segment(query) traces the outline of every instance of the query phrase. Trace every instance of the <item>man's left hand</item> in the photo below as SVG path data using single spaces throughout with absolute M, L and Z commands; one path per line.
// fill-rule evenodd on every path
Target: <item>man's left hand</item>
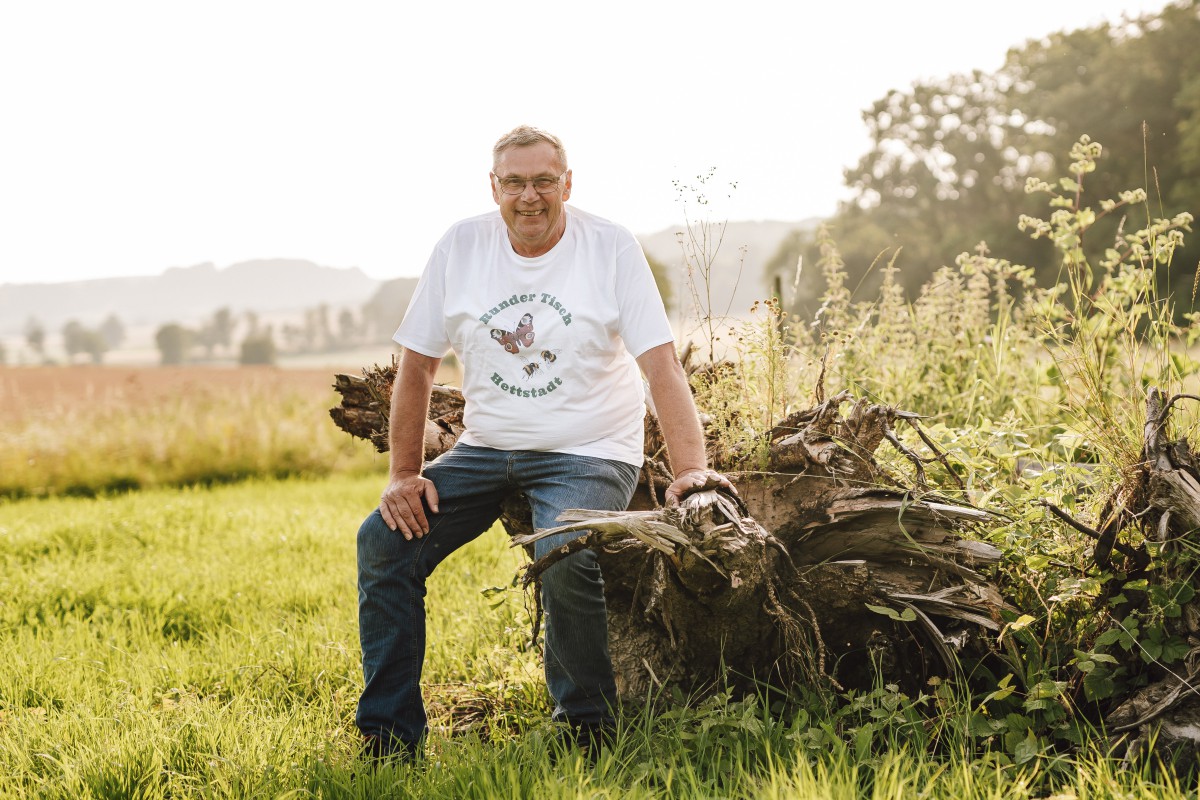
M 736 495 L 737 491 L 731 481 L 725 476 L 713 470 L 699 468 L 686 470 L 679 474 L 665 492 L 667 507 L 677 506 L 683 498 L 692 493 L 718 488 L 726 489 Z

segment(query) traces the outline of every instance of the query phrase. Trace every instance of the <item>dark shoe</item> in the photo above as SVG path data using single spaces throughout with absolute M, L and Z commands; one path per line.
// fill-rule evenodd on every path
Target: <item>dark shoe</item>
M 419 745 L 411 745 L 391 736 L 371 734 L 363 736 L 362 749 L 362 754 L 365 759 L 377 765 L 388 764 L 410 764 L 418 762 L 423 758 L 423 748 Z
M 578 750 L 587 763 L 594 765 L 605 748 L 612 746 L 615 732 L 614 726 L 611 722 L 589 723 L 568 723 L 556 738 L 557 746 L 563 751 Z

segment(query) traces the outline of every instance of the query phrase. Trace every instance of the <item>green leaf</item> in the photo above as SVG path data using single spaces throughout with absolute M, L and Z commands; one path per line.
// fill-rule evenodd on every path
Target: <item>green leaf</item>
M 874 734 L 874 725 L 871 723 L 866 723 L 855 733 L 855 751 L 857 759 L 861 762 L 867 760 L 871 753 L 871 746 Z
M 1005 724 L 1003 720 L 997 720 L 979 712 L 972 713 L 969 725 L 970 734 L 980 737 L 987 737 L 1005 730 Z
M 1176 636 L 1172 636 L 1162 647 L 1161 659 L 1165 662 L 1169 663 L 1181 660 L 1190 652 L 1190 646 L 1187 642 Z
M 1048 566 L 1051 560 L 1049 556 L 1038 554 L 1034 554 L 1025 557 L 1025 565 L 1028 569 L 1035 570 L 1040 570 Z
M 1006 685 L 1007 681 L 1011 680 L 1012 674 L 1006 676 L 997 689 L 986 696 L 983 701 L 983 705 L 995 701 L 1001 701 L 1008 698 L 1015 691 L 1015 687 L 1010 685 Z
M 1195 590 L 1189 583 L 1181 582 L 1174 587 L 1174 600 L 1181 605 L 1188 604 L 1195 596 Z
M 488 604 L 490 608 L 496 608 L 505 603 L 507 588 L 494 586 L 480 590 L 480 594 L 489 601 Z
M 1098 669 L 1086 674 L 1083 681 L 1086 699 L 1093 701 L 1105 699 L 1112 696 L 1116 688 L 1115 684 L 1107 670 Z
M 898 622 L 911 622 L 916 620 L 916 613 L 910 608 L 905 608 L 902 612 L 898 612 L 892 608 L 868 604 L 865 604 L 868 609 L 876 613 Z
M 1066 682 L 1062 681 L 1043 680 L 1031 688 L 1029 693 L 1031 698 L 1042 699 L 1053 698 L 1061 695 L 1066 686 Z
M 1029 717 L 1016 713 L 1011 713 L 1005 716 L 1006 727 L 1009 731 L 1018 732 L 1024 731 L 1032 726 L 1032 721 Z
M 1039 755 L 1042 749 L 1039 739 L 1029 730 L 1025 738 L 1018 743 L 1014 749 L 1014 760 L 1019 765 L 1027 763 Z

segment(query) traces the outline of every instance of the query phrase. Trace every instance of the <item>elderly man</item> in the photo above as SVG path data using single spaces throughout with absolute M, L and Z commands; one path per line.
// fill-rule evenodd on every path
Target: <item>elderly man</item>
M 504 497 L 519 490 L 529 499 L 535 528 L 550 528 L 565 508 L 621 510 L 629 504 L 643 459 L 644 373 L 663 431 L 675 477 L 666 493 L 669 504 L 696 490 L 732 484 L 707 468 L 702 432 L 662 303 L 646 260 L 635 238 L 625 228 L 567 205 L 573 180 L 562 143 L 549 133 L 523 125 L 501 138 L 494 147 L 490 191 L 500 210 L 456 223 L 436 246 L 394 339 L 403 347 L 390 410 L 390 481 L 358 535 L 360 626 L 365 683 L 355 719 L 372 756 L 418 756 L 427 724 L 419 686 L 424 655 L 426 579 L 444 558 L 494 525 Z M 553 716 L 589 738 L 611 723 L 616 692 L 608 650 L 603 582 L 594 552 L 584 550 L 557 563 L 542 575 L 542 601 L 546 614 L 544 674 L 556 705 Z M 442 357 L 453 348 L 464 365 L 465 431 L 453 449 L 423 466 L 423 434 L 434 376 Z M 579 533 L 538 541 L 538 558 Z

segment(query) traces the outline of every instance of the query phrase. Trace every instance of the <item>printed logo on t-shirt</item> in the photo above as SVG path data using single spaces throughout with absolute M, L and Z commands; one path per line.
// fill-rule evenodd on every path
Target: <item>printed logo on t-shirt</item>
M 491 329 L 491 337 L 496 341 L 508 352 L 515 355 L 520 355 L 519 348 L 522 346 L 527 348 L 532 345 L 535 337 L 532 314 L 526 313 L 521 319 L 519 325 L 512 332 L 500 329 Z
M 536 305 L 533 311 L 525 311 L 511 328 L 503 322 L 516 316 L 514 307 L 530 303 L 541 303 L 559 314 L 564 327 L 571 324 L 571 313 L 550 293 L 528 294 L 515 294 L 501 301 L 479 317 L 480 322 L 489 327 L 489 336 L 507 353 L 519 358 L 521 363 L 519 371 L 512 374 L 497 361 L 499 369 L 492 371 L 491 382 L 502 391 L 515 396 L 531 398 L 544 397 L 563 385 L 561 377 L 549 375 L 560 367 L 559 356 L 561 349 L 550 347 L 543 341 L 534 349 L 537 333 L 535 329 L 535 312 L 542 313 Z M 513 363 L 504 358 L 503 363 Z

